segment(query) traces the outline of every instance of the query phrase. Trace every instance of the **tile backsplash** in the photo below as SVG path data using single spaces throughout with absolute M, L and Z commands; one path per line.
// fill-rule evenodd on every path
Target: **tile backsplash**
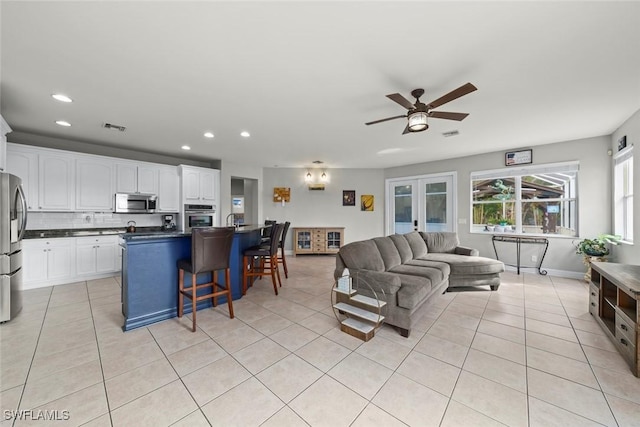
M 121 214 L 96 212 L 28 212 L 27 229 L 30 230 L 72 229 L 97 228 L 122 228 L 126 227 L 128 222 L 132 220 L 136 222 L 136 227 L 162 226 L 162 222 L 163 214 Z M 174 215 L 174 222 L 177 216 L 178 215 Z

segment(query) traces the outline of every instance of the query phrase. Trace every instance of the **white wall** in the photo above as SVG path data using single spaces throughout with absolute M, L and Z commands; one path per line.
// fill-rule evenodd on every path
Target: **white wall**
M 232 178 L 238 178 L 253 179 L 257 180 L 258 186 L 258 195 L 257 206 L 258 219 L 257 223 L 263 223 L 262 209 L 263 201 L 262 203 L 263 168 L 249 165 L 243 165 L 231 162 L 224 161 L 221 166 L 220 191 L 220 200 L 218 208 L 218 212 L 220 212 L 221 225 L 225 225 L 225 219 L 232 211 L 231 196 L 232 192 L 231 181 Z M 254 208 L 251 198 L 253 189 L 249 189 L 245 188 L 245 216 L 247 211 Z
M 607 153 L 611 143 L 610 137 L 604 136 L 585 139 L 538 146 L 533 147 L 533 165 L 577 160 L 580 162 L 578 198 L 579 210 L 579 234 L 583 237 L 594 237 L 600 234 L 610 232 L 611 216 L 611 160 Z M 393 168 L 385 170 L 385 179 L 450 171 L 457 171 L 458 187 L 458 219 L 466 220 L 466 224 L 457 226 L 461 244 L 479 249 L 482 256 L 495 257 L 489 235 L 469 233 L 470 213 L 470 172 L 504 168 L 504 151 L 484 154 Z M 548 252 L 544 260 L 543 268 L 560 271 L 584 272 L 581 256 L 577 255 L 571 239 L 549 236 L 550 243 Z
M 640 187 L 640 149 L 640 145 L 634 148 L 634 187 L 636 194 L 634 198 L 634 225 L 634 240 L 635 244 L 631 245 L 624 244 L 613 247 L 612 254 L 613 258 L 616 262 L 628 264 L 640 265 L 640 198 L 637 194 Z M 633 145 L 636 142 L 640 141 L 640 109 L 634 114 L 614 132 L 611 138 L 611 148 L 614 154 L 617 152 L 617 146 L 618 140 L 626 134 L 627 146 Z
M 345 243 L 361 240 L 383 235 L 384 231 L 384 172 L 380 169 L 327 169 L 328 180 L 323 191 L 310 191 L 305 181 L 306 169 L 296 168 L 265 168 L 263 187 L 261 191 L 264 219 L 271 219 L 280 222 L 291 221 L 291 227 L 345 227 Z M 291 192 L 291 201 L 283 207 L 281 203 L 273 202 L 273 187 L 289 187 Z M 362 194 L 370 194 L 375 196 L 374 211 L 361 211 L 359 201 Z M 342 190 L 356 190 L 356 206 L 342 206 Z M 292 233 L 288 233 L 286 249 L 292 249 Z

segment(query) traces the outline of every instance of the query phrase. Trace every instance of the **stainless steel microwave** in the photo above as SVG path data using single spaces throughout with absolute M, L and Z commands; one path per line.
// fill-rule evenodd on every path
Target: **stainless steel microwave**
M 157 207 L 157 196 L 152 194 L 140 194 L 116 193 L 115 198 L 115 213 L 154 213 Z

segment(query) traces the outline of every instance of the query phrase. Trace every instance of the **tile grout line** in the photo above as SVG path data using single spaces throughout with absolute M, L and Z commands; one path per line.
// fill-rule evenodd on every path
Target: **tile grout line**
M 23 387 L 18 404 L 16 410 L 20 411 L 22 402 L 31 370 L 35 359 L 35 355 L 37 351 L 46 318 L 54 287 L 52 285 L 47 302 L 47 306 L 40 326 L 40 330 L 38 335 L 29 366 L 26 377 L 25 376 Z M 15 416 L 11 424 L 14 427 L 17 420 Z

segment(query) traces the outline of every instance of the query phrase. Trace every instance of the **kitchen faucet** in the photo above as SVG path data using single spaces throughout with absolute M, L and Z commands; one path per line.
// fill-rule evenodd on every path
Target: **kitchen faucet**
M 231 213 L 227 215 L 225 222 L 226 226 L 237 226 L 236 221 L 235 214 L 233 213 Z M 232 220 L 231 224 L 229 224 L 229 219 L 231 216 Z

